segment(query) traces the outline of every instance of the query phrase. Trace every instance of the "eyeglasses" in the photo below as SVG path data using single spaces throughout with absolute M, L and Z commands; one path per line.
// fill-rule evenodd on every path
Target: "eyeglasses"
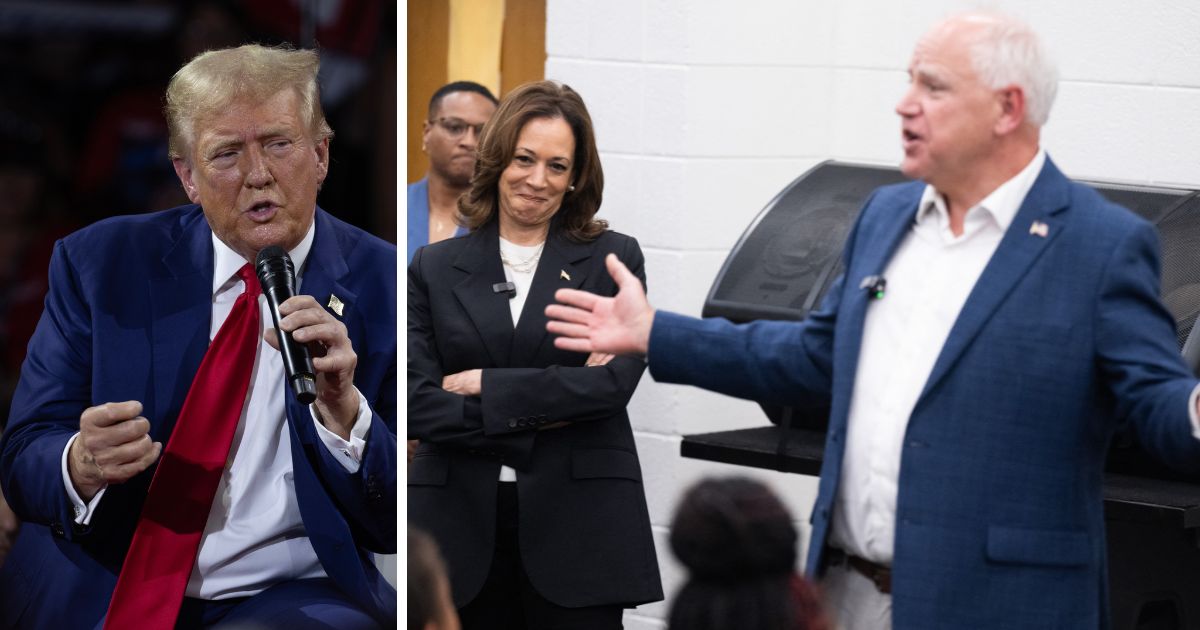
M 461 136 L 469 129 L 473 129 L 477 138 L 480 137 L 484 124 L 471 125 L 460 119 L 440 117 L 433 121 L 445 131 L 447 135 L 453 138 L 457 138 Z

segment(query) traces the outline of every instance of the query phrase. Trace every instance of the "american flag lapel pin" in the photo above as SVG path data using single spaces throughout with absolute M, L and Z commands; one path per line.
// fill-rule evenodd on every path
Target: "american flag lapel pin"
M 1047 238 L 1049 229 L 1046 223 L 1039 221 L 1033 221 L 1030 227 L 1029 233 L 1043 238 Z
M 343 314 L 345 304 L 335 295 L 331 294 L 328 303 L 328 307 L 340 318 Z

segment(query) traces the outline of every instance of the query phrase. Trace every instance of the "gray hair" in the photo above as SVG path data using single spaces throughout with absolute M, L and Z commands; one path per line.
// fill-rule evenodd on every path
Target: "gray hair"
M 169 156 L 173 159 L 184 158 L 195 140 L 195 126 L 197 121 L 221 111 L 236 101 L 262 102 L 287 88 L 294 89 L 300 98 L 301 121 L 317 141 L 332 137 L 333 132 L 326 121 L 321 107 L 317 79 L 319 59 L 315 51 L 249 44 L 238 47 L 205 52 L 198 55 L 176 72 L 168 85 L 164 110 L 169 130 Z
M 1026 106 L 1026 120 L 1038 128 L 1046 123 L 1057 91 L 1058 70 L 1036 34 L 1025 22 L 1013 17 L 991 12 L 970 14 L 963 17 L 979 28 L 978 35 L 971 46 L 973 67 L 981 82 L 994 90 L 1016 84 L 1024 91 Z

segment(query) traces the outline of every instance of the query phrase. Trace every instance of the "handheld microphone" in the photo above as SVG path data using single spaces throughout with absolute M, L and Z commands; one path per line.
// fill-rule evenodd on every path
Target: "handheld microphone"
M 305 345 L 295 341 L 290 332 L 286 333 L 280 329 L 279 305 L 295 294 L 295 272 L 293 262 L 285 251 L 279 246 L 270 246 L 261 250 L 256 258 L 255 267 L 263 292 L 267 299 L 272 319 L 279 342 L 287 379 L 298 400 L 304 404 L 310 404 L 316 400 L 315 372 L 310 351 Z

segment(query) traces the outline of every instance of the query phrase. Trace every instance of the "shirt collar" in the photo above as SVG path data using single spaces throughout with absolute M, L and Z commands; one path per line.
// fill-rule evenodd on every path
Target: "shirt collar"
M 211 238 L 214 250 L 214 269 L 212 291 L 213 297 L 230 285 L 237 282 L 237 272 L 247 261 L 222 241 L 213 233 Z M 302 240 L 294 249 L 287 252 L 292 260 L 297 274 L 297 284 L 304 269 L 304 264 L 311 249 L 315 234 L 315 216 Z
M 1019 173 L 996 188 L 968 212 L 980 208 L 991 216 L 1000 229 L 1004 232 L 1008 228 L 1044 166 L 1046 155 L 1044 149 L 1040 148 L 1032 159 Z M 920 201 L 915 222 L 919 224 L 929 220 L 944 218 L 948 225 L 948 213 L 943 196 L 931 185 L 926 184 Z

